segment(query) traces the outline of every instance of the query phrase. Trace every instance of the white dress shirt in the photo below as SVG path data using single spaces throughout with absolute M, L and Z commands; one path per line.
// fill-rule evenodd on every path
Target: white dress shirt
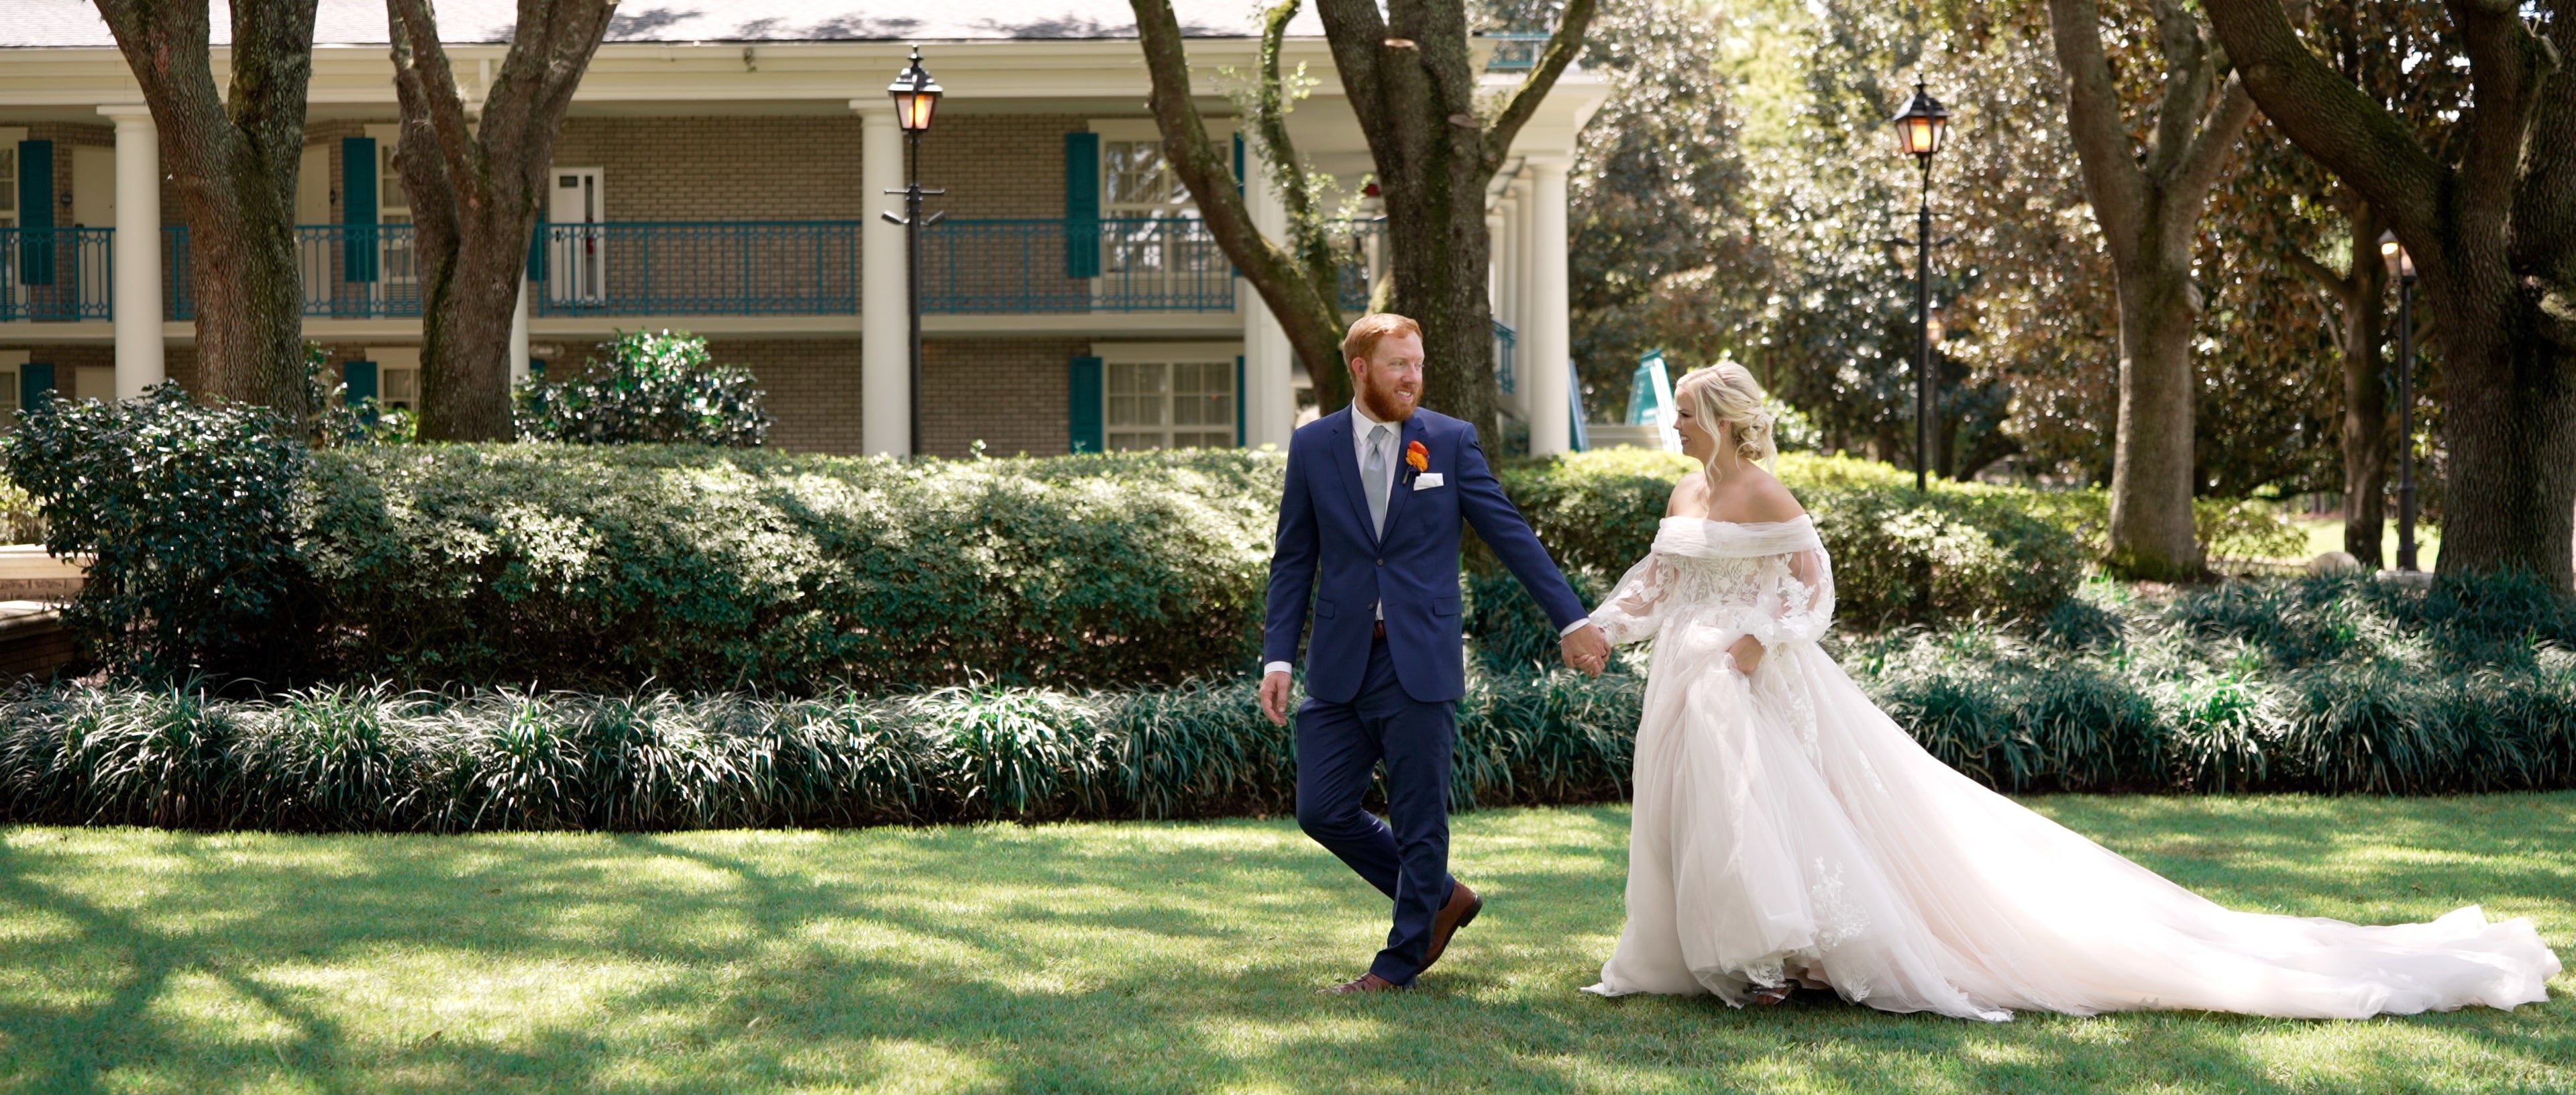
M 1402 424 L 1379 422 L 1367 413 L 1359 399 L 1354 398 L 1348 406 L 1351 414 L 1355 458 L 1363 476 L 1367 473 L 1369 450 L 1369 436 L 1376 426 L 1385 425 L 1389 431 L 1382 444 L 1386 447 L 1385 474 L 1388 478 L 1389 498 L 1393 497 L 1398 456 L 1395 447 L 1402 434 Z M 1263 673 L 1292 672 L 1293 666 L 1287 661 L 1274 661 L 1264 664 Z M 1560 637 L 1569 636 L 1592 622 L 1587 616 L 1561 628 Z M 1381 602 L 1374 606 L 1376 620 L 1383 621 L 1383 607 Z

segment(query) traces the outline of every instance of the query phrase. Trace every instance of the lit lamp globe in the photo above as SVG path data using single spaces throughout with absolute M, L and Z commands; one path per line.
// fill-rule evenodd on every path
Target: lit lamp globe
M 924 133 L 930 129 L 936 105 L 942 94 L 942 88 L 923 67 L 921 54 L 917 46 L 912 49 L 909 64 L 887 89 L 897 109 L 897 120 L 902 131 L 914 134 Z
M 1926 163 L 1944 144 L 1949 116 L 1948 109 L 1928 94 L 1925 82 L 1918 77 L 1913 93 L 1893 120 L 1897 133 L 1899 151 Z
M 2410 279 L 2416 276 L 2416 270 L 2410 254 L 2396 238 L 2393 231 L 2384 231 L 2378 242 L 2381 255 L 2390 276 Z

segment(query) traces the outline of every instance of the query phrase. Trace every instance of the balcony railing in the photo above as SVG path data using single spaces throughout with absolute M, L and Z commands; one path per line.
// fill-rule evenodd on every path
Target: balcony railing
M 0 228 L 0 321 L 62 322 L 109 318 L 113 283 L 111 228 Z
M 1488 71 L 1527 71 L 1534 68 L 1552 35 L 1546 32 L 1493 32 L 1481 36 L 1498 43 L 1486 66 Z
M 1516 333 L 1513 328 L 1498 321 L 1493 321 L 1495 367 L 1497 384 L 1501 392 L 1508 394 L 1516 392 Z
M 1103 218 L 1093 221 L 1074 219 L 949 219 L 923 229 L 922 307 L 925 312 L 956 314 L 1167 311 L 1231 311 L 1234 307 L 1233 269 L 1206 225 L 1195 218 Z
M 625 222 L 539 225 L 528 254 L 532 314 L 543 316 L 720 315 L 846 315 L 858 312 L 862 221 Z M 1204 223 L 1194 218 L 949 219 L 923 229 L 922 308 L 933 313 L 1227 312 L 1235 309 L 1234 271 Z M 294 229 L 302 313 L 310 318 L 417 318 L 422 308 L 421 272 L 410 223 L 303 225 Z M 0 230 L 0 319 L 110 319 L 112 229 Z M 1345 308 L 1364 309 L 1383 225 L 1361 220 L 1336 229 L 1336 246 L 1350 249 L 1338 293 Z M 170 319 L 194 318 L 191 233 L 184 224 L 163 228 L 165 295 Z
M 531 264 L 531 314 L 573 316 L 656 314 L 772 315 L 851 314 L 859 307 L 860 221 L 741 221 L 737 222 L 616 222 L 540 225 Z

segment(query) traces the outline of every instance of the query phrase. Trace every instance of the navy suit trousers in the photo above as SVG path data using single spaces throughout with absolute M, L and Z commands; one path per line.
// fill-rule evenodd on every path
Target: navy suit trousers
M 1372 962 L 1371 971 L 1397 985 L 1411 985 L 1425 963 L 1437 911 L 1446 903 L 1455 880 L 1447 872 L 1448 830 L 1447 806 L 1455 736 L 1455 701 L 1423 702 L 1410 698 L 1399 682 L 1385 638 L 1373 640 L 1359 694 L 1343 704 L 1309 699 L 1299 709 L 1296 727 L 1298 774 L 1296 810 L 1302 829 L 1393 901 L 1393 926 L 1386 946 Z M 1362 808 L 1374 768 L 1382 759 L 1387 771 L 1390 826 Z

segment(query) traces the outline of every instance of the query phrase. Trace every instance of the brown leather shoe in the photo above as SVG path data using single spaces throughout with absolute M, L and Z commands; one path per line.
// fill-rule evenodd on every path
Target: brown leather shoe
M 1484 906 L 1481 897 L 1462 881 L 1453 883 L 1453 889 L 1446 902 L 1436 915 L 1431 942 L 1422 968 L 1426 970 L 1441 957 L 1455 933 L 1472 922 Z
M 1357 979 L 1323 990 L 1326 994 L 1339 995 L 1385 992 L 1406 992 L 1409 986 L 1400 986 L 1371 972 Z

